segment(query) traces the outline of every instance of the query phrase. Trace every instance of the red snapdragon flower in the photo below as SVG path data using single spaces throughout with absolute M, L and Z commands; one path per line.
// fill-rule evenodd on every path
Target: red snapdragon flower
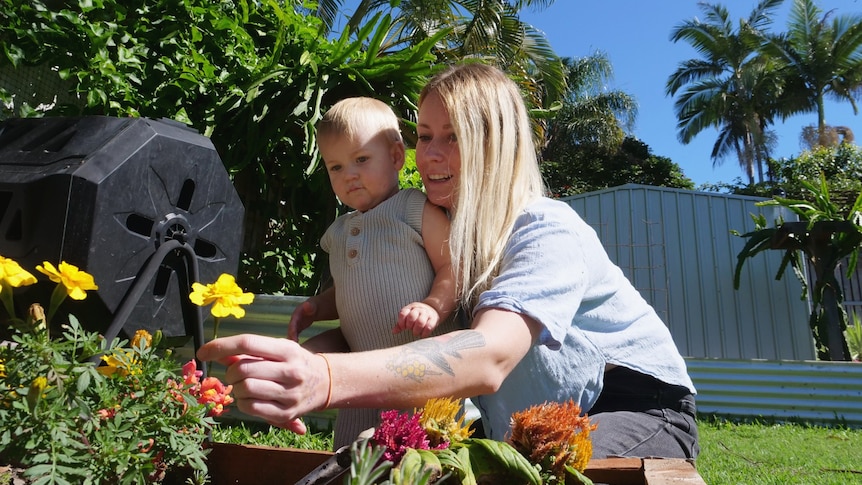
M 205 404 L 209 407 L 208 415 L 214 417 L 218 417 L 225 411 L 224 407 L 235 401 L 229 393 L 233 390 L 231 385 L 226 386 L 218 379 L 214 377 L 207 377 L 200 383 L 200 391 L 198 395 L 198 403 Z

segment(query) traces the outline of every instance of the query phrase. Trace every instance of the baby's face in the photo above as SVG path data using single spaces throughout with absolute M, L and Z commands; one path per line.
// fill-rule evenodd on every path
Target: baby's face
M 352 208 L 363 212 L 373 208 L 399 191 L 398 182 L 398 173 L 404 162 L 404 149 L 402 144 L 390 141 L 384 133 L 372 134 L 361 133 L 355 138 L 333 135 L 327 136 L 319 141 L 319 148 L 334 192 L 343 203 Z

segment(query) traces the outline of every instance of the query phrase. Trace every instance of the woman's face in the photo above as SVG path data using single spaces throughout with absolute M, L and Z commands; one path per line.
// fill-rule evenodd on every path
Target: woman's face
M 419 108 L 418 114 L 416 156 L 416 164 L 424 184 L 428 198 L 433 203 L 452 211 L 455 204 L 454 196 L 460 174 L 461 163 L 458 142 L 448 112 L 437 92 L 431 92 L 423 101 Z

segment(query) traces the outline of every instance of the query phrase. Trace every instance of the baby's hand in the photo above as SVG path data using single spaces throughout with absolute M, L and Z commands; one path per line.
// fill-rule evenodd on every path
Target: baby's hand
M 414 336 L 421 338 L 429 336 L 439 323 L 439 315 L 433 307 L 421 302 L 414 302 L 403 307 L 399 313 L 397 323 L 393 330 L 395 334 L 405 330 L 411 330 Z
M 298 341 L 300 332 L 311 326 L 315 319 L 317 311 L 317 306 L 311 297 L 295 307 L 290 319 L 288 329 L 288 339 Z

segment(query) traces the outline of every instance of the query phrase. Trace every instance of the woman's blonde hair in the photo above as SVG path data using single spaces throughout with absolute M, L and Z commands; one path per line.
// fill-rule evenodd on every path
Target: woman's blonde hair
M 454 200 L 449 243 L 453 265 L 459 275 L 459 297 L 467 309 L 472 308 L 481 292 L 489 288 L 499 269 L 504 249 L 516 219 L 530 202 L 546 194 L 537 160 L 531 123 L 521 94 L 516 84 L 497 68 L 477 63 L 455 65 L 434 76 L 420 93 L 419 106 L 431 92 L 439 95 L 449 115 L 459 146 L 461 167 L 459 181 Z M 463 206 L 470 210 L 458 210 Z

